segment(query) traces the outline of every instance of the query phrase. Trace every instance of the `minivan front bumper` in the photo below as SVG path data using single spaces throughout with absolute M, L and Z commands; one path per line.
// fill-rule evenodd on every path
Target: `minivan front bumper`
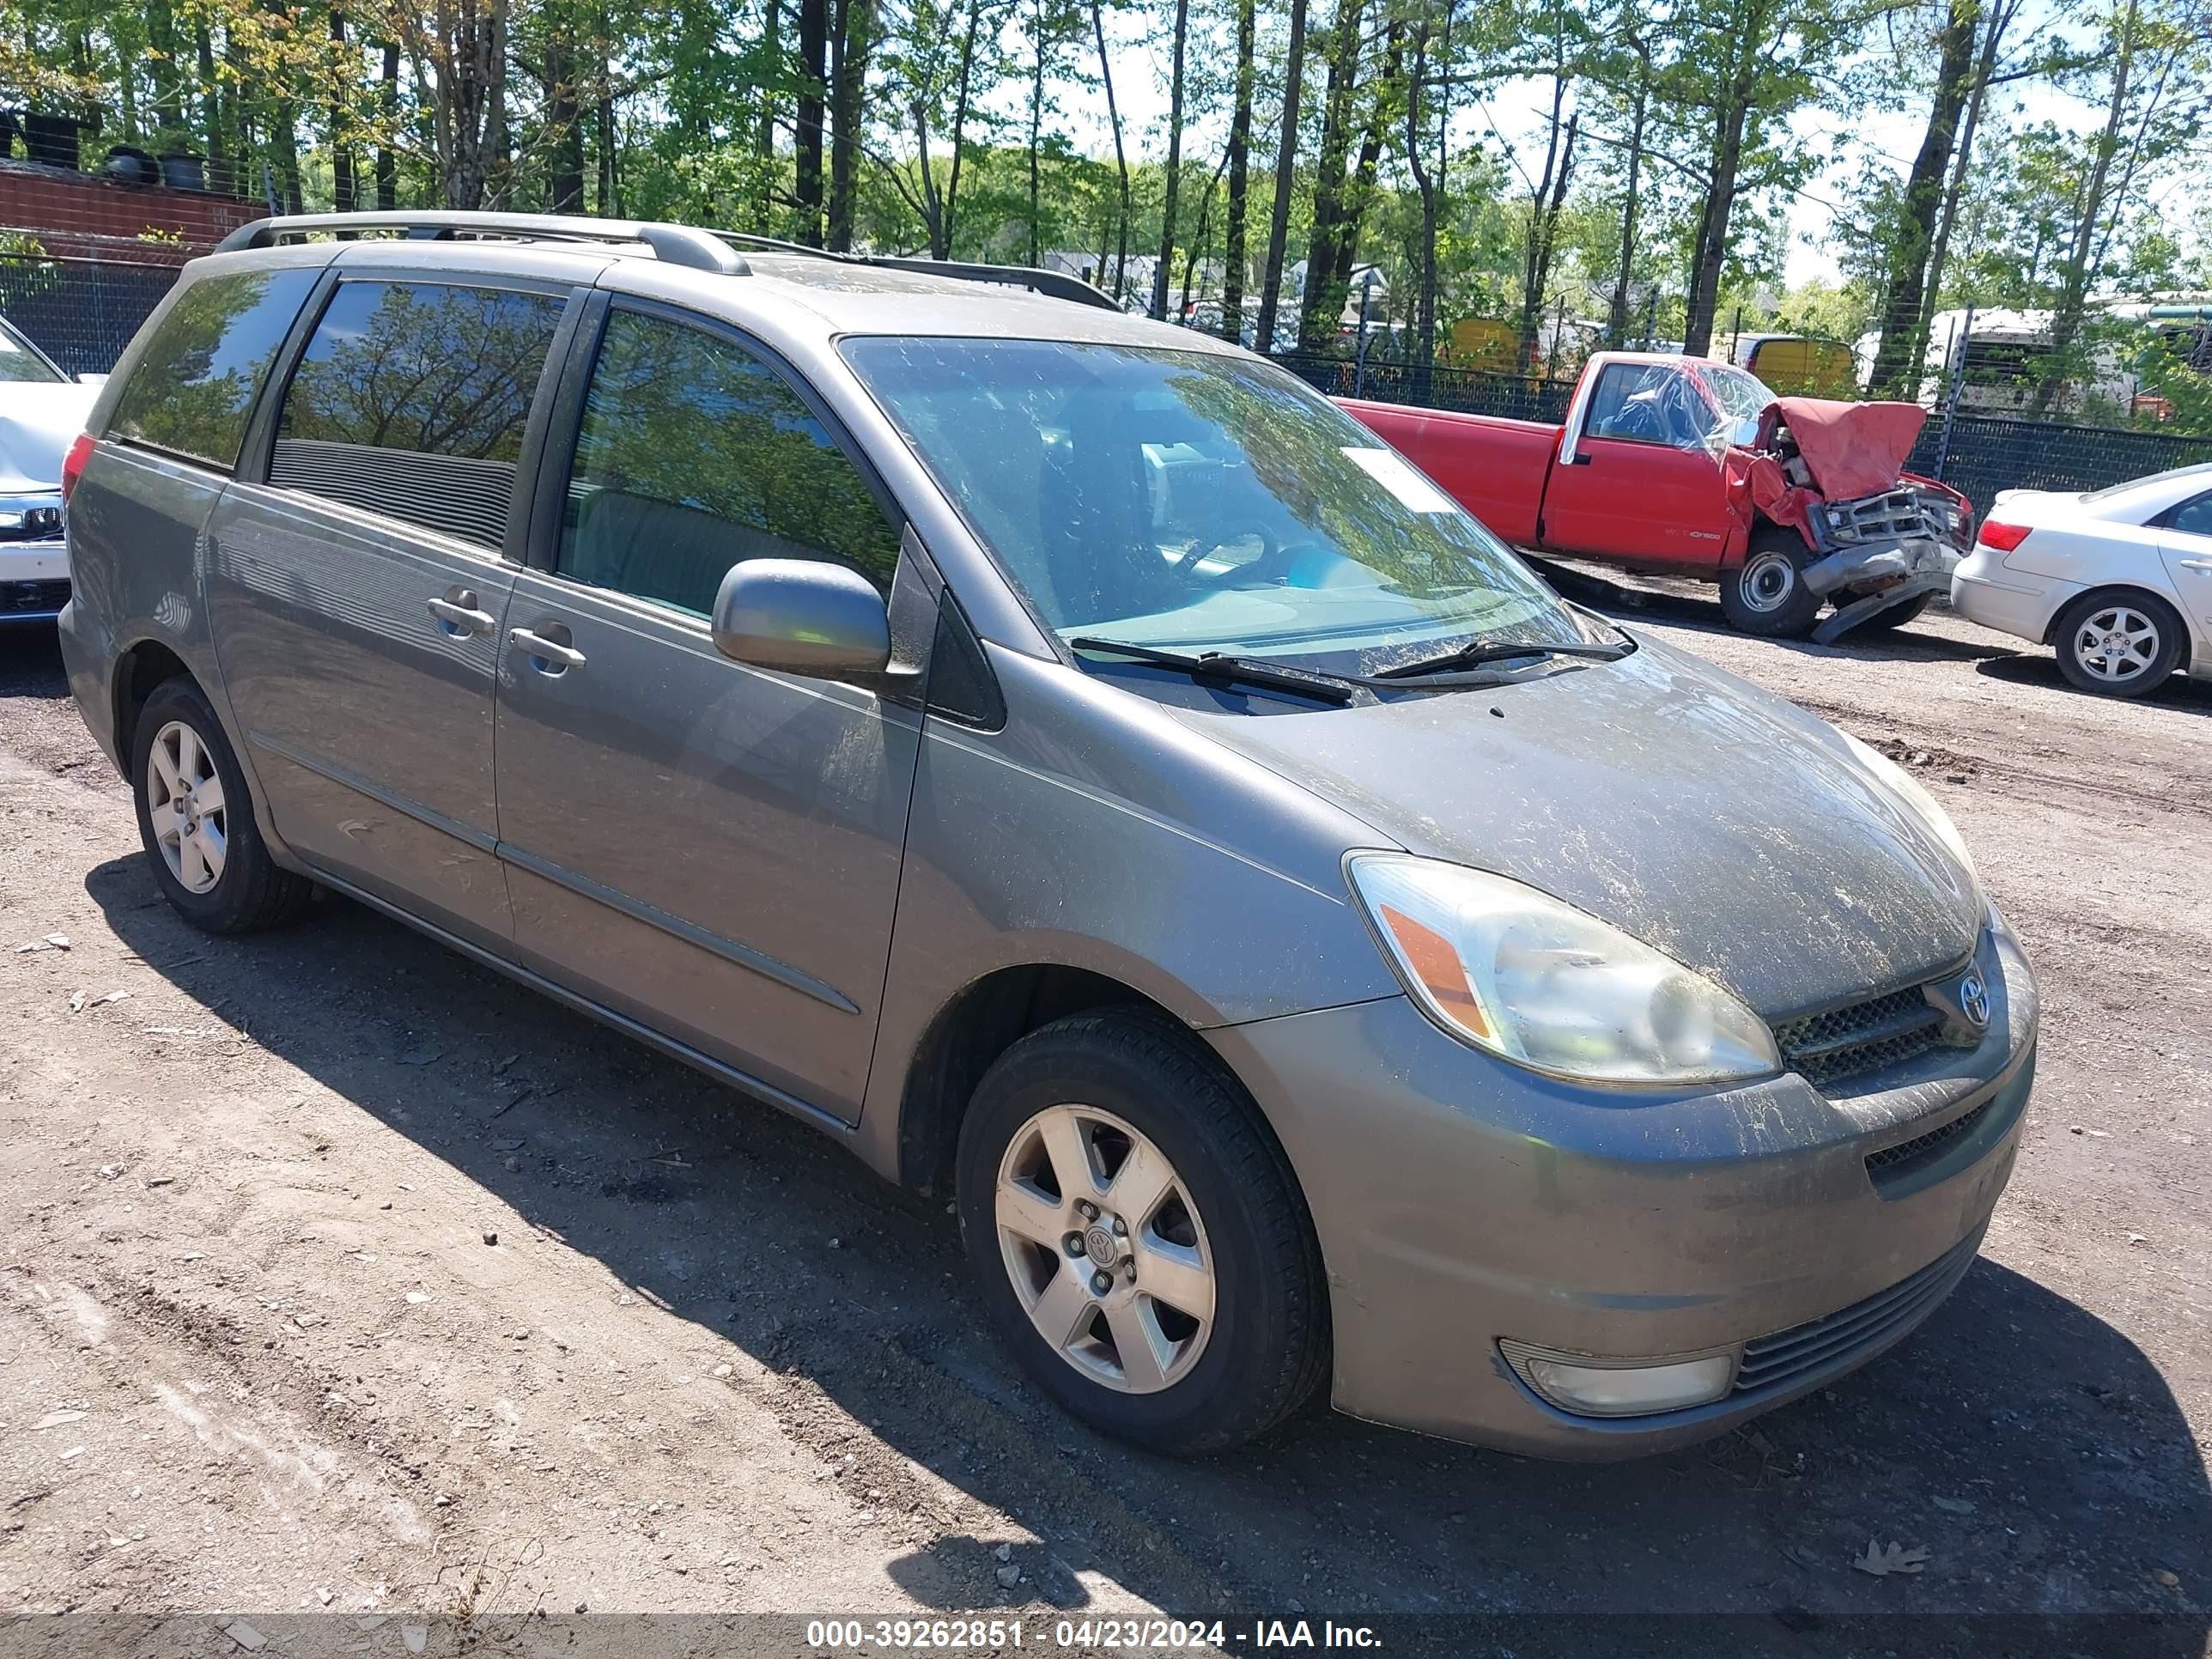
M 1551 1457 L 1625 1457 L 1698 1441 L 1833 1380 L 1903 1339 L 1963 1277 L 2013 1165 L 2033 1076 L 2038 994 L 2017 944 L 1993 913 L 1978 957 L 1990 989 L 1990 1018 L 1978 1046 L 1923 1055 L 1861 1092 L 1826 1097 L 1793 1073 L 1729 1091 L 1626 1094 L 1569 1086 L 1491 1060 L 1448 1037 L 1402 997 L 1207 1032 L 1259 1099 L 1297 1171 L 1315 1220 L 1330 1283 L 1335 1354 L 1333 1403 L 1356 1417 Z M 1597 1416 L 1560 1408 L 1530 1385 L 1529 1352 L 1623 1364 L 1727 1354 L 1728 1391 L 1707 1403 L 1634 1415 Z

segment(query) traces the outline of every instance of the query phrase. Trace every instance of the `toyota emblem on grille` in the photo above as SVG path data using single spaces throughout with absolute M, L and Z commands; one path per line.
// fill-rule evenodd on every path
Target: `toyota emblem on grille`
M 1978 972 L 1970 972 L 1959 982 L 1958 995 L 1960 1012 L 1975 1028 L 1986 1028 L 1990 1018 L 1990 1005 L 1987 987 Z

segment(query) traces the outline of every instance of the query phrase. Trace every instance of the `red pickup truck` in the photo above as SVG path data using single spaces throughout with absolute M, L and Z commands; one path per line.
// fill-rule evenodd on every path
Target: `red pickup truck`
M 1562 425 L 1348 400 L 1342 406 L 1408 458 L 1502 538 L 1534 550 L 1607 562 L 1626 568 L 1718 581 L 1723 611 L 1735 628 L 1766 636 L 1832 640 L 1849 629 L 1897 627 L 1917 616 L 1973 543 L 1973 514 L 1958 491 L 1900 471 L 1926 416 L 1916 404 L 1778 398 L 1747 371 L 1715 362 L 1657 354 L 1603 352 L 1589 360 Z

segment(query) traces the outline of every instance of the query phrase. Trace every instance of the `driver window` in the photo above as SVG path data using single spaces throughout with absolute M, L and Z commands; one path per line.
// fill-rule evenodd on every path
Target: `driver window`
M 1593 391 L 1585 421 L 1585 434 L 1589 437 L 1699 450 L 1705 447 L 1709 412 L 1682 371 L 1668 366 L 1615 362 L 1604 368 Z
M 807 406 L 775 371 L 726 337 L 620 308 L 608 320 L 582 412 L 556 566 L 562 575 L 706 616 L 730 565 L 752 556 L 827 560 L 849 566 L 889 592 L 901 539 L 866 483 Z

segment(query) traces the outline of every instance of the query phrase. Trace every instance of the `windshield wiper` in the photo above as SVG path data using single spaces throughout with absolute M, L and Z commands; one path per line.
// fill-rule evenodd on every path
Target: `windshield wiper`
M 1379 670 L 1365 677 L 1369 680 L 1392 680 L 1443 674 L 1521 657 L 1563 656 L 1613 661 L 1629 653 L 1627 647 L 1588 643 L 1559 643 L 1512 642 L 1475 639 L 1451 652 Z
M 1168 651 L 1102 637 L 1079 635 L 1066 641 L 1077 652 L 1111 656 L 1182 672 L 1200 683 L 1237 684 L 1289 692 L 1339 706 L 1350 702 L 1354 693 L 1353 684 L 1340 678 L 1279 667 L 1261 661 L 1212 652 L 1194 655 Z

